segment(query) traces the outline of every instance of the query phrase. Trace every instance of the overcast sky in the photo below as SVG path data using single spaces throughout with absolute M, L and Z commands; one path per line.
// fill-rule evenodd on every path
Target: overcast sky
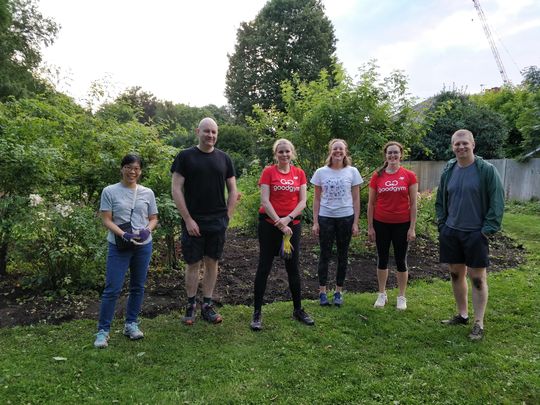
M 223 105 L 227 103 L 224 92 L 228 61 L 227 54 L 234 51 L 237 30 L 241 22 L 252 20 L 267 1 L 263 0 L 57 0 L 39 0 L 39 7 L 43 14 L 62 25 L 55 44 L 43 51 L 46 65 L 60 68 L 61 89 L 79 100 L 84 99 L 92 82 L 98 80 L 109 84 L 108 89 L 113 97 L 129 86 L 140 86 L 160 99 L 197 106 L 210 104 Z M 434 95 L 444 88 L 454 87 L 473 93 L 502 84 L 502 80 L 472 0 L 323 0 L 327 14 L 334 26 L 337 40 L 337 56 L 349 74 L 354 77 L 360 66 L 371 59 L 376 59 L 383 76 L 395 69 L 402 69 L 409 78 L 410 93 L 421 99 Z M 540 66 L 540 0 L 480 0 L 509 78 L 515 85 L 521 81 L 520 69 L 532 65 Z

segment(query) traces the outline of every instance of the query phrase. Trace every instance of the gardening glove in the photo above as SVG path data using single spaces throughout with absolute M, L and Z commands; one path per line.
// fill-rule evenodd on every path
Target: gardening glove
M 145 228 L 141 230 L 140 229 L 138 237 L 139 236 L 138 240 L 139 242 L 143 242 L 147 240 L 151 234 L 151 232 L 149 229 Z
M 135 239 L 139 237 L 140 236 L 134 233 L 130 233 L 126 232 L 122 235 L 122 238 L 127 242 L 134 242 Z
M 292 235 L 288 235 L 287 234 L 283 235 L 283 238 L 280 250 L 280 254 L 282 258 L 287 259 L 291 259 L 292 257 L 292 253 L 294 249 L 290 241 Z

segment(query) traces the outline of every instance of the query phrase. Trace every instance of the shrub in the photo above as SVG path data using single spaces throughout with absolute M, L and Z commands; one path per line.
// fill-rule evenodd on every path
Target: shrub
M 434 192 L 426 191 L 418 193 L 417 202 L 417 222 L 416 231 L 417 235 L 426 237 L 430 239 L 437 240 L 437 222 L 435 210 L 436 190 L 432 191 Z
M 61 294 L 86 289 L 96 289 L 103 284 L 107 245 L 103 228 L 92 207 L 76 205 L 68 201 L 62 200 L 51 201 L 43 200 L 33 195 L 27 216 L 14 226 L 13 231 L 15 250 L 10 262 L 10 272 L 24 272 L 24 284 L 28 287 L 54 290 Z
M 158 220 L 159 226 L 155 231 L 153 237 L 154 247 L 154 251 L 158 253 L 164 252 L 166 259 L 166 265 L 168 269 L 177 268 L 179 267 L 179 258 L 177 257 L 176 246 L 176 241 L 179 239 L 181 223 L 181 217 L 172 198 L 166 194 L 156 198 L 156 202 L 158 207 Z
M 255 236 L 257 232 L 258 214 L 258 210 L 260 206 L 260 192 L 257 184 L 259 179 L 260 173 L 256 173 L 259 169 L 253 166 L 251 172 L 243 176 L 238 180 L 237 186 L 242 195 L 240 201 L 230 222 L 230 226 L 234 228 L 238 228 L 243 232 L 251 236 Z

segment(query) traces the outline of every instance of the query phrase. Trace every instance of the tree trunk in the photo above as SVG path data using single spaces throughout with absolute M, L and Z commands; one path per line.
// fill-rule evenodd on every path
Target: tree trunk
M 5 242 L 0 243 L 0 278 L 5 278 L 7 275 L 7 267 L 8 249 L 8 245 L 7 241 L 3 241 Z

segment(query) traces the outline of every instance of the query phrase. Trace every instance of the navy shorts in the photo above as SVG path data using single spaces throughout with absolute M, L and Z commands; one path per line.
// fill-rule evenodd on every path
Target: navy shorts
M 221 259 L 223 252 L 225 240 L 225 235 L 228 224 L 228 218 L 224 217 L 209 221 L 202 221 L 196 220 L 201 234 L 201 237 L 195 237 L 188 234 L 184 221 L 182 221 L 182 234 L 181 238 L 182 252 L 184 259 L 187 264 L 193 264 L 202 260 L 205 256 L 215 260 Z
M 440 262 L 451 264 L 464 264 L 468 267 L 473 268 L 485 268 L 489 266 L 489 242 L 487 237 L 480 231 L 471 231 L 469 232 L 457 230 L 444 225 L 441 229 L 439 234 L 440 250 Z

